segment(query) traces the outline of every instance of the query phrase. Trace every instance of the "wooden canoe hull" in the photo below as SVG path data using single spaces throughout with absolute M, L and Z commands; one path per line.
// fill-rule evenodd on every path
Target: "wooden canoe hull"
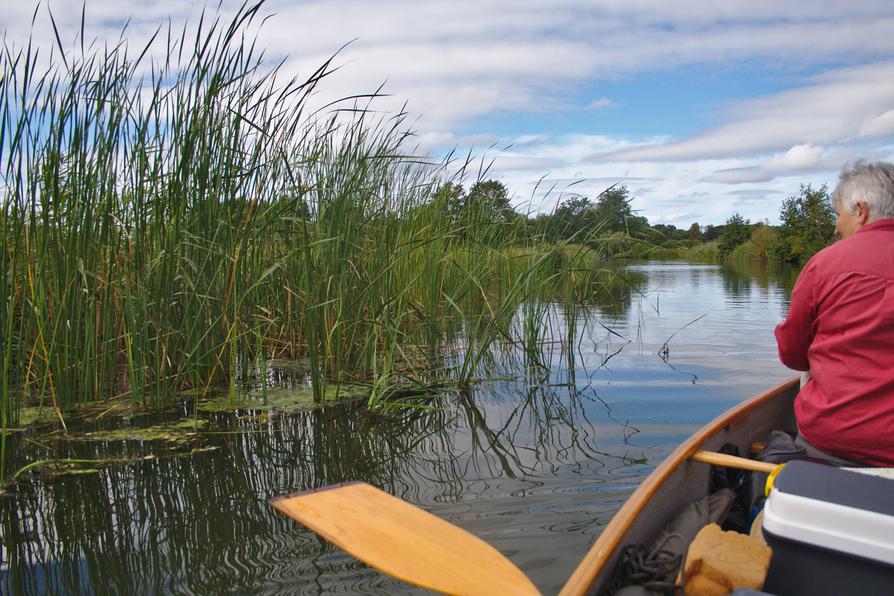
M 735 444 L 743 454 L 747 454 L 752 442 L 763 441 L 771 430 L 778 429 L 796 431 L 793 403 L 799 387 L 799 378 L 794 378 L 729 410 L 702 428 L 673 451 L 641 484 L 617 513 L 578 566 L 560 593 L 567 596 L 599 592 L 607 583 L 620 554 L 628 544 L 648 543 L 670 523 L 685 506 L 708 493 L 710 466 L 688 460 L 699 449 L 716 451 L 725 443 Z

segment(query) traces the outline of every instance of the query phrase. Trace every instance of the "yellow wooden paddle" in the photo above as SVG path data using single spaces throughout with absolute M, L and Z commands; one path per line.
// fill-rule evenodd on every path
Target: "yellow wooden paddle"
M 702 450 L 698 450 L 689 458 L 693 460 L 719 466 L 729 467 L 763 473 L 772 474 L 782 467 L 783 464 L 774 464 L 731 455 Z
M 280 512 L 306 526 L 319 535 L 373 567 L 401 580 L 429 589 L 450 594 L 539 594 L 538 590 L 520 570 L 493 547 L 466 531 L 366 483 L 353 482 L 275 498 L 269 502 Z

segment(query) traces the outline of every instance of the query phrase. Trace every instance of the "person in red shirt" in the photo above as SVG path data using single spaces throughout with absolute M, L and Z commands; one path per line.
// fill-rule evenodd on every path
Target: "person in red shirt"
M 880 162 L 867 164 L 858 161 L 855 166 L 843 171 L 831 198 L 838 217 L 835 229 L 841 239 L 812 257 L 801 272 L 793 289 L 788 316 L 775 329 L 780 359 L 789 368 L 809 372 L 810 376 L 794 402 L 801 443 L 805 443 L 809 453 L 820 452 L 851 461 L 880 466 L 894 466 L 894 165 Z

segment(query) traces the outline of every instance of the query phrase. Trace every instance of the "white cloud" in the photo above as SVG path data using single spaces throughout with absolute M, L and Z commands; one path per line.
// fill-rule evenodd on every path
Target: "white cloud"
M 547 172 L 551 169 L 558 166 L 563 165 L 563 162 L 555 158 L 529 156 L 517 155 L 509 153 L 501 153 L 494 158 L 492 168 L 493 171 L 505 172 L 518 171 L 534 171 Z
M 823 158 L 825 151 L 822 146 L 806 145 L 796 145 L 785 152 L 774 156 L 766 162 L 765 167 L 770 170 L 779 171 L 803 171 L 807 170 L 828 168 L 831 164 L 827 162 L 823 163 Z
M 343 0 L 337 2 L 272 0 L 259 9 L 262 16 L 274 14 L 260 29 L 259 46 L 275 56 L 290 55 L 289 71 L 308 75 L 345 43 L 354 40 L 335 60 L 345 68 L 321 87 L 321 100 L 373 90 L 387 80 L 386 90 L 396 96 L 383 107 L 399 107 L 408 101 L 411 112 L 424 115 L 418 126 L 426 131 L 447 129 L 481 115 L 508 110 L 536 112 L 561 104 L 562 91 L 570 85 L 639 71 L 761 58 L 792 64 L 808 64 L 847 57 L 851 61 L 878 59 L 894 54 L 894 9 L 889 2 L 838 3 L 813 0 L 795 4 L 775 2 L 721 3 L 702 0 L 668 3 L 646 0 L 575 1 L 559 3 L 525 0 L 426 2 Z M 132 16 L 128 34 L 135 48 L 169 17 L 176 29 L 188 15 L 195 21 L 204 2 L 164 0 L 150 3 L 127 0 L 91 0 L 86 9 L 88 36 L 118 37 L 120 26 Z M 0 22 L 10 40 L 22 40 L 29 32 L 32 3 L 9 3 Z M 80 4 L 58 2 L 52 6 L 65 43 L 71 43 L 80 28 Z M 52 30 L 42 7 L 36 33 L 43 42 L 53 42 Z M 866 123 L 868 134 L 890 129 L 889 117 L 876 124 Z M 239 2 L 226 0 L 224 12 L 231 15 Z M 607 107 L 603 97 L 592 107 Z
M 601 98 L 593 101 L 588 104 L 588 109 L 595 110 L 607 108 L 616 107 L 618 103 L 606 97 Z
M 726 123 L 687 139 L 643 146 L 594 157 L 622 161 L 678 161 L 742 155 L 753 155 L 800 146 L 846 143 L 891 134 L 894 118 L 890 106 L 894 105 L 894 61 L 830 71 L 814 78 L 809 85 L 784 91 L 767 97 L 739 102 L 731 108 Z
M 889 110 L 876 117 L 868 119 L 861 124 L 857 134 L 861 137 L 877 137 L 894 135 L 894 110 Z
M 809 145 L 797 145 L 784 152 L 773 155 L 758 165 L 722 170 L 705 177 L 702 181 L 737 184 L 769 181 L 779 176 L 833 170 L 839 168 L 854 155 L 841 149 L 827 149 L 819 146 Z
M 456 138 L 454 134 L 449 132 L 429 132 L 420 135 L 417 140 L 420 148 L 430 151 L 432 151 L 441 147 L 456 144 Z
M 758 167 L 741 167 L 722 170 L 701 179 L 704 182 L 726 183 L 733 184 L 764 182 L 774 179 L 773 175 Z

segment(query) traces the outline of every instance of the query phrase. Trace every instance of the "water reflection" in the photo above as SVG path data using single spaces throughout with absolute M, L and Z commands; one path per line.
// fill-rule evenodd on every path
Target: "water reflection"
M 791 265 L 785 264 L 763 263 L 746 263 L 735 262 L 724 264 L 721 268 L 724 281 L 724 289 L 732 304 L 748 303 L 753 297 L 765 300 L 769 293 L 776 293 L 787 300 L 796 279 L 799 269 Z
M 0 498 L 0 592 L 28 594 L 102 592 L 128 593 L 409 592 L 414 590 L 360 564 L 273 511 L 266 502 L 271 496 L 350 480 L 363 479 L 476 533 L 506 554 L 547 593 L 557 592 L 589 545 L 633 488 L 683 438 L 729 405 L 790 376 L 775 360 L 772 327 L 787 307 L 787 275 L 671 263 L 624 264 L 619 271 L 631 284 L 591 286 L 591 301 L 521 304 L 513 332 L 489 354 L 495 377 L 464 392 L 446 392 L 422 408 L 405 409 L 372 418 L 355 402 L 287 416 L 248 411 L 214 415 L 205 430 L 185 444 L 169 445 L 118 441 L 69 443 L 50 436 L 13 439 L 16 459 L 121 457 L 132 460 L 90 474 L 49 479 L 37 475 L 18 484 L 12 497 Z M 89 430 L 89 420 L 73 431 Z
M 607 275 L 592 296 L 592 302 L 603 316 L 611 318 L 618 318 L 626 315 L 630 310 L 636 298 L 642 296 L 648 279 L 643 273 L 634 269 L 618 270 L 613 275 Z
M 591 424 L 577 394 L 551 389 L 552 374 L 546 384 L 540 377 L 500 383 L 484 392 L 447 396 L 432 409 L 405 411 L 390 419 L 371 422 L 354 406 L 341 406 L 289 416 L 271 417 L 263 427 L 203 440 L 202 447 L 215 446 L 217 450 L 179 453 L 45 483 L 22 483 L 14 497 L 0 501 L 0 522 L 3 528 L 3 593 L 56 593 L 91 592 L 143 593 L 178 592 L 217 593 L 237 589 L 325 590 L 336 584 L 351 591 L 404 589 L 334 550 L 272 511 L 265 499 L 278 494 L 361 478 L 412 502 L 455 505 L 476 491 L 517 493 L 537 486 L 536 477 L 590 460 L 601 468 L 614 458 L 619 466 L 625 461 L 597 448 Z M 239 427 L 238 419 L 219 427 Z

